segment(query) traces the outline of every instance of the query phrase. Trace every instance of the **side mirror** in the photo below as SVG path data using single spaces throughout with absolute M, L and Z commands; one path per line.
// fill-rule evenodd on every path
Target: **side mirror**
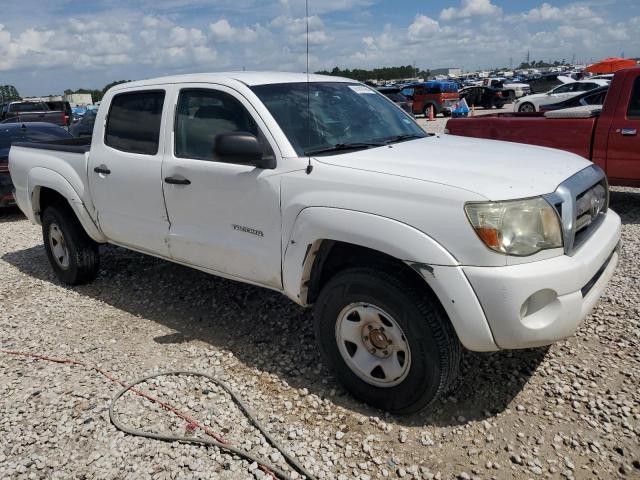
M 220 134 L 215 137 L 215 142 L 213 151 L 214 155 L 214 160 L 227 163 L 246 165 L 252 165 L 258 168 L 265 169 L 274 169 L 276 165 L 274 156 L 266 157 L 263 156 L 263 149 L 256 136 L 250 133 L 242 132 L 229 132 Z

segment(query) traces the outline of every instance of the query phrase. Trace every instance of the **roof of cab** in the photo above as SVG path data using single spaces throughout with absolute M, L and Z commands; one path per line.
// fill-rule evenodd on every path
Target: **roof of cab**
M 190 83 L 223 83 L 235 80 L 250 86 L 267 84 L 290 83 L 300 83 L 309 81 L 314 82 L 356 82 L 353 80 L 341 77 L 313 74 L 308 76 L 304 73 L 276 72 L 257 72 L 242 71 L 238 72 L 202 73 L 169 76 L 124 83 L 114 86 L 113 89 L 117 90 L 156 85 L 167 84 Z

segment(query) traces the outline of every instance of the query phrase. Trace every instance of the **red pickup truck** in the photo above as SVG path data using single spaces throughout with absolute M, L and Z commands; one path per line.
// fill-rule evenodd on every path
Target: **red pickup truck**
M 640 66 L 616 72 L 601 110 L 597 110 L 580 115 L 572 114 L 567 110 L 564 116 L 561 111 L 529 114 L 512 113 L 488 115 L 480 117 L 450 119 L 445 128 L 450 134 L 531 144 L 560 149 L 575 153 L 590 160 L 605 170 L 612 185 L 640 186 L 640 79 Z

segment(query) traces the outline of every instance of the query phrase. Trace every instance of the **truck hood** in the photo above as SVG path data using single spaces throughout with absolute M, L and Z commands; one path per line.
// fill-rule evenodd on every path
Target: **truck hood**
M 554 149 L 508 142 L 449 135 L 444 134 L 393 144 L 388 147 L 379 147 L 336 155 L 315 157 L 318 162 L 343 167 L 404 177 L 447 185 L 471 191 L 490 200 L 504 200 L 530 197 L 553 192 L 564 180 L 590 165 L 588 161 L 577 155 Z

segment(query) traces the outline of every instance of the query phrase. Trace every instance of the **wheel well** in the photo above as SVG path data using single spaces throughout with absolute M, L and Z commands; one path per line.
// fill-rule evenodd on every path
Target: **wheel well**
M 325 284 L 335 275 L 345 269 L 355 267 L 372 267 L 393 273 L 421 291 L 428 291 L 429 295 L 433 293 L 428 285 L 418 273 L 404 262 L 394 257 L 379 251 L 350 243 L 328 240 L 323 240 L 316 252 L 310 275 L 306 282 L 307 290 L 306 304 L 314 303 Z
M 41 215 L 47 207 L 55 205 L 62 208 L 72 210 L 67 199 L 58 192 L 47 187 L 40 187 L 36 194 L 34 194 L 34 208 L 36 214 Z

